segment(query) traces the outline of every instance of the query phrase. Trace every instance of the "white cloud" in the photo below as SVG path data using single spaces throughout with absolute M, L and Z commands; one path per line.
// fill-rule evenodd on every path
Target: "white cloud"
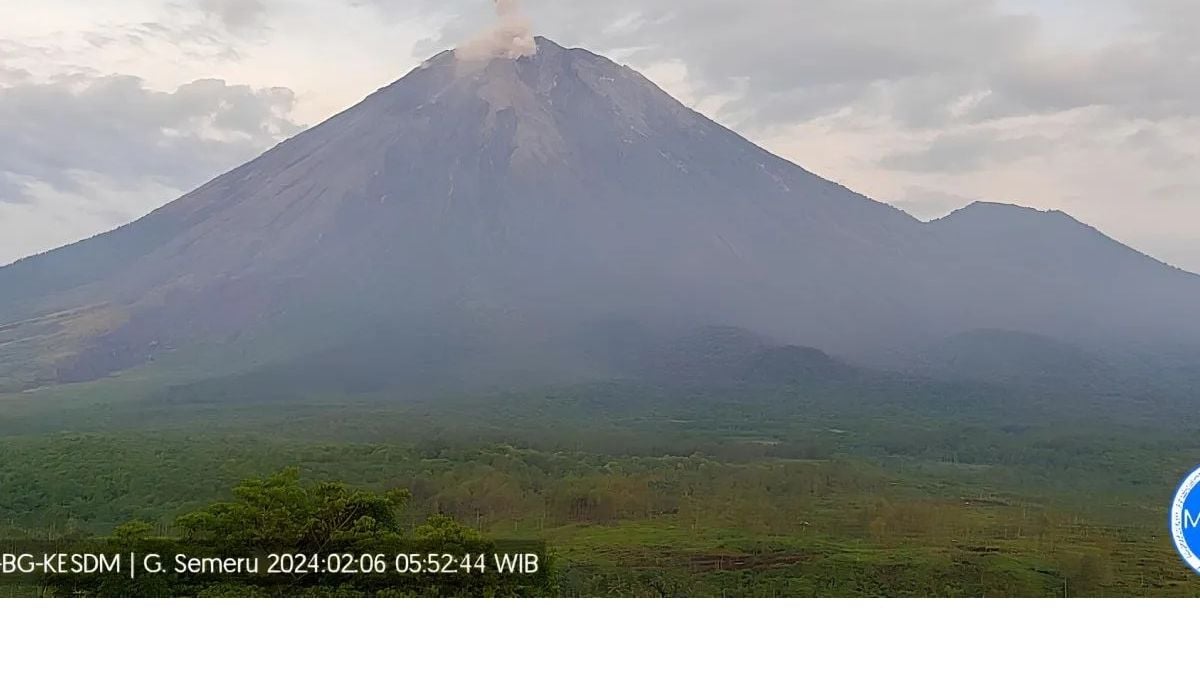
M 300 129 L 290 118 L 295 95 L 287 88 L 258 89 L 217 80 L 196 80 L 169 92 L 154 91 L 136 77 L 70 75 L 48 81 L 22 80 L 0 88 L 0 195 L 20 195 L 22 185 L 46 184 L 61 192 L 78 190 L 77 172 L 86 172 L 104 176 L 117 185 L 139 184 L 149 179 L 183 190 L 249 159 Z

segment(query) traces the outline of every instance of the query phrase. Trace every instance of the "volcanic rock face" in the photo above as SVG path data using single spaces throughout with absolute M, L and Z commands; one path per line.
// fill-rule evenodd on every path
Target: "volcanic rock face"
M 0 389 L 96 378 L 136 366 L 212 372 L 304 363 L 309 356 L 339 350 L 343 361 L 405 363 L 418 355 L 422 371 L 436 381 L 439 364 L 479 371 L 505 364 L 526 372 L 604 373 L 575 340 L 587 326 L 620 320 L 680 331 L 705 325 L 735 326 L 783 343 L 812 345 L 844 354 L 877 354 L 975 329 L 1029 330 L 1067 339 L 1186 341 L 1200 336 L 1200 280 L 1135 253 L 1060 215 L 999 206 L 976 207 L 928 225 L 777 158 L 674 100 L 636 72 L 583 50 L 568 50 L 539 37 L 535 55 L 472 62 L 444 52 L 353 108 L 134 223 L 104 235 L 0 269 Z M 374 348 L 345 351 L 367 335 Z

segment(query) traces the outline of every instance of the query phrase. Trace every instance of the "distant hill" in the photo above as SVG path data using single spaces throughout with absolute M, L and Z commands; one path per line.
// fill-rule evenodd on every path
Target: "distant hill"
M 1115 369 L 1100 358 L 1076 346 L 1042 336 L 1014 331 L 972 331 L 943 340 L 923 352 L 917 362 L 917 370 L 939 377 L 1002 383 L 1073 383 L 1084 382 L 1116 386 L 1118 377 Z
M 1200 354 L 1197 336 L 1191 315 L 1197 302 L 1196 287 L 1200 277 L 1169 266 L 1120 243 L 1065 214 L 992 203 L 976 203 L 930 223 L 930 247 L 945 259 L 958 259 L 958 271 L 952 278 L 958 294 L 975 296 L 977 306 L 964 308 L 962 318 L 969 331 L 1014 331 L 1036 334 L 1107 350 L 1178 348 L 1184 345 Z

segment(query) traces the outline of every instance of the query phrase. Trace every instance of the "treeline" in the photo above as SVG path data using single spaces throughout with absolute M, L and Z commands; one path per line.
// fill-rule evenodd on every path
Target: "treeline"
M 491 541 L 545 541 L 557 563 L 555 594 L 577 595 L 1190 595 L 1196 591 L 1161 530 L 1162 489 L 1152 469 L 1120 477 L 1083 471 L 1049 476 L 1023 468 L 926 461 L 901 455 L 870 461 L 843 456 L 826 459 L 759 458 L 732 460 L 697 454 L 644 456 L 530 449 L 512 446 L 296 444 L 254 436 L 62 435 L 0 442 L 0 514 L 9 538 L 30 535 L 105 536 L 132 520 L 148 521 L 147 537 L 179 536 L 181 527 L 229 500 L 229 485 L 299 466 L 309 485 L 352 485 L 367 495 L 405 494 L 388 527 L 409 534 L 432 522 L 452 522 Z
M 412 495 L 406 517 L 411 520 L 438 513 L 449 514 L 476 528 L 546 528 L 569 524 L 601 524 L 679 514 L 709 523 L 775 522 L 784 527 L 817 500 L 837 498 L 841 493 L 878 491 L 884 484 L 883 471 L 869 463 L 842 458 L 824 461 L 755 459 L 736 462 L 700 455 L 643 457 L 522 449 L 507 445 L 466 448 L 439 446 L 345 445 L 294 445 L 252 437 L 122 436 L 68 434 L 24 440 L 0 439 L 0 517 L 8 527 L 101 533 L 129 520 L 163 521 L 218 498 L 236 481 L 295 465 L 316 480 L 337 479 L 379 490 L 404 489 Z

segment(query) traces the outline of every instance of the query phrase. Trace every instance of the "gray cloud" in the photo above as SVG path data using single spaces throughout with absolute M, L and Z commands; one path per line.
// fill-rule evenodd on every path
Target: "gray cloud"
M 1049 138 L 1034 136 L 1007 136 L 992 129 L 976 129 L 939 134 L 930 144 L 917 150 L 897 152 L 886 156 L 881 160 L 881 166 L 889 169 L 914 172 L 953 173 L 964 173 L 978 170 L 999 162 L 1007 162 L 1038 154 L 1053 142 Z
M 178 24 L 170 24 L 158 21 L 153 21 L 106 28 L 104 32 L 88 34 L 89 39 L 109 37 L 116 43 L 122 43 L 152 53 L 168 45 L 186 58 L 209 61 L 214 60 L 237 60 L 240 55 L 236 44 L 224 30 L 204 22 L 186 22 Z
M 267 8 L 263 0 L 197 0 L 199 8 L 209 16 L 215 18 L 228 29 L 235 32 L 257 29 L 263 26 L 267 16 Z
M 1123 144 L 1131 153 L 1142 156 L 1146 162 L 1162 170 L 1173 171 L 1185 170 L 1195 167 L 1200 167 L 1200 157 L 1197 153 L 1181 148 L 1175 139 L 1173 134 L 1156 125 L 1145 125 L 1125 137 Z
M 0 203 L 19 204 L 26 204 L 31 202 L 30 197 L 26 190 L 23 180 L 19 177 L 6 172 L 0 172 Z
M 30 73 L 26 70 L 22 69 L 8 68 L 0 65 L 0 85 L 5 84 L 13 84 L 24 81 L 30 78 Z
M 889 0 L 824 0 L 803 3 L 792 0 L 693 0 L 685 4 L 666 0 L 610 0 L 601 4 L 527 0 L 527 8 L 537 31 L 564 42 L 622 54 L 636 66 L 677 59 L 685 63 L 701 94 L 742 92 L 724 113 L 760 126 L 812 117 L 864 102 L 925 108 L 932 103 L 944 104 L 983 80 L 979 57 L 1020 52 L 1035 41 L 1039 24 L 1031 17 L 1006 15 L 998 11 L 991 0 L 914 0 L 900 4 Z M 441 37 L 419 47 L 426 50 L 452 46 L 476 29 L 480 18 L 475 2 L 435 3 L 460 13 L 447 24 Z M 373 0 L 381 6 L 394 7 L 398 0 Z
M 55 62 L 61 57 L 63 50 L 53 45 L 41 44 L 30 44 L 25 42 L 8 39 L 0 38 L 0 84 L 10 84 L 17 81 L 28 79 L 31 74 L 25 67 L 19 67 L 19 64 Z
M 1200 32 L 1200 11 L 1192 0 L 1150 0 L 1131 5 L 1136 25 L 1119 39 L 1058 47 L 1042 19 L 1006 10 L 995 0 L 818 0 L 810 2 L 791 0 L 689 0 L 609 0 L 605 2 L 565 3 L 555 0 L 526 0 L 537 31 L 564 42 L 621 54 L 637 67 L 670 60 L 683 61 L 700 95 L 740 93 L 721 113 L 754 128 L 801 121 L 848 108 L 888 117 L 908 126 L 929 126 L 1107 106 L 1147 119 L 1200 114 L 1200 63 L 1195 57 L 1194 35 Z M 396 12 L 402 6 L 451 13 L 440 37 L 417 46 L 423 52 L 449 47 L 472 34 L 487 17 L 485 3 L 382 0 L 356 0 Z
M 242 47 L 249 45 L 262 45 L 269 30 L 269 21 L 276 12 L 274 6 L 263 0 L 162 0 L 163 4 L 152 20 L 97 22 L 89 29 L 78 33 L 77 38 L 94 50 L 119 50 L 132 48 L 146 53 L 148 57 L 159 58 L 168 55 L 206 63 L 239 60 L 242 56 Z M 42 49 L 44 58 L 65 63 L 80 55 L 60 53 L 55 42 L 63 36 L 50 36 L 50 41 L 39 45 L 23 44 L 21 50 Z
M 1200 181 L 1191 184 L 1185 183 L 1174 183 L 1162 186 L 1148 191 L 1146 196 L 1156 200 L 1174 200 L 1186 197 L 1193 197 L 1200 193 Z M 1200 243 L 1196 246 L 1200 249 Z
M 217 80 L 198 80 L 166 93 L 149 89 L 141 79 L 128 76 L 71 75 L 44 82 L 24 80 L 0 88 L 0 199 L 19 201 L 33 182 L 45 183 L 60 191 L 79 191 L 76 176 L 81 172 L 100 174 L 119 185 L 136 185 L 148 179 L 184 190 L 249 159 L 300 128 L 289 119 L 296 96 L 287 88 L 253 88 Z

